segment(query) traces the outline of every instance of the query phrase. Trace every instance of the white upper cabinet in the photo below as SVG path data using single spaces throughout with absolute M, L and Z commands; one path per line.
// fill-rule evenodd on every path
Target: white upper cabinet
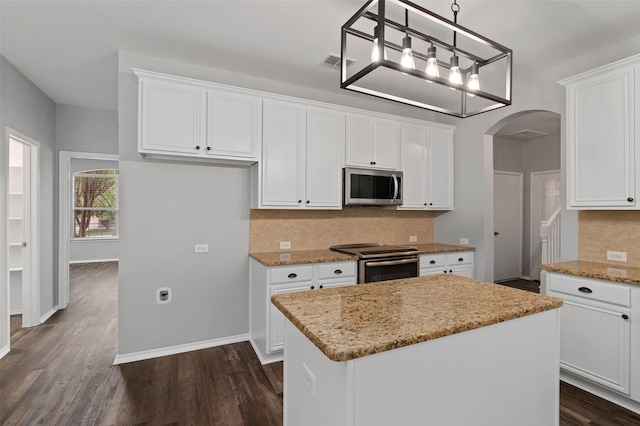
M 343 162 L 341 153 L 344 146 L 344 123 L 343 114 L 335 110 L 307 106 L 298 103 L 266 100 L 263 106 L 263 143 L 261 164 L 254 167 L 254 191 L 253 208 L 312 209 L 340 209 L 342 205 L 342 191 L 341 170 Z M 261 199 L 255 200 L 255 194 L 259 194 Z
M 138 70 L 133 70 L 139 79 L 139 142 L 138 151 L 144 156 L 163 156 L 211 161 L 252 163 L 257 161 L 259 156 L 261 121 L 261 99 L 238 90 L 206 82 Z
M 640 99 L 638 91 L 640 57 L 635 57 L 559 82 L 566 86 L 567 104 L 567 142 L 566 146 L 567 176 L 567 204 L 569 209 L 639 209 L 640 205 L 637 201 L 638 175 L 638 135 L 635 128 L 640 124 L 638 103 Z
M 361 115 L 346 114 L 346 166 L 397 170 L 398 166 L 398 151 L 399 127 L 395 122 L 378 118 Z
M 398 209 L 413 210 L 453 210 L 453 145 L 452 130 L 448 129 L 433 128 L 416 124 L 402 124 L 401 128 L 400 169 L 403 173 L 403 204 Z
M 224 157 L 247 159 L 257 161 L 258 148 L 260 140 L 261 118 L 261 99 L 253 96 L 217 91 L 208 91 L 207 98 L 208 113 L 207 134 L 207 154 Z

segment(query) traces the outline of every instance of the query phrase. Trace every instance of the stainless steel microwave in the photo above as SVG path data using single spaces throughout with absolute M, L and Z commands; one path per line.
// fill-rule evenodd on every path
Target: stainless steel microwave
M 343 169 L 343 181 L 344 195 L 343 200 L 345 205 L 378 205 L 382 206 L 391 205 L 398 205 L 402 204 L 402 189 L 403 173 L 400 171 L 378 170 L 358 168 L 350 168 L 348 167 Z

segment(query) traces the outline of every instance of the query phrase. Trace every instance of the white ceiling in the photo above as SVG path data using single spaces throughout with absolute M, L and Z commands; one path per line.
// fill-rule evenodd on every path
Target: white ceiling
M 339 71 L 318 65 L 330 53 L 339 53 L 340 27 L 364 4 L 364 0 L 234 0 L 112 1 L 0 0 L 0 53 L 46 93 L 57 103 L 115 110 L 117 106 L 117 54 L 119 50 L 181 61 L 329 91 L 339 91 Z M 458 0 L 461 10 L 457 19 L 460 24 L 512 49 L 514 53 L 514 79 L 527 79 L 527 73 L 540 73 L 562 61 L 587 54 L 592 49 L 611 45 L 638 35 L 637 24 L 640 20 L 640 1 L 512 0 Z M 440 15 L 451 18 L 450 0 L 414 1 Z

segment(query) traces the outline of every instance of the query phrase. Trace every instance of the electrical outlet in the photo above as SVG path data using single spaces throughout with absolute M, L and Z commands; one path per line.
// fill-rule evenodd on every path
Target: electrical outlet
M 409 236 L 409 242 L 417 242 L 417 236 Z
M 463 245 L 467 245 L 469 244 L 469 240 L 470 239 L 462 237 L 464 238 L 460 238 L 460 244 Z
M 627 260 L 627 253 L 625 252 L 611 251 L 607 250 L 607 260 L 614 261 L 622 262 L 626 262 Z
M 282 250 L 291 249 L 291 242 L 287 241 L 283 241 L 285 242 L 280 242 L 280 249 Z
M 158 304 L 166 304 L 171 302 L 171 292 L 170 288 L 159 288 L 157 291 L 157 296 L 156 300 Z
M 306 386 L 309 390 L 312 396 L 315 397 L 316 395 L 316 379 L 314 375 L 309 368 L 304 362 L 302 365 L 303 366 L 304 374 L 304 381 Z
M 208 251 L 208 244 L 195 244 L 194 251 L 196 253 L 207 253 Z

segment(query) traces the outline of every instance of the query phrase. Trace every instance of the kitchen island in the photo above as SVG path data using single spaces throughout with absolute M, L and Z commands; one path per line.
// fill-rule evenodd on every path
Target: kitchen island
M 284 363 L 284 426 L 305 425 L 473 425 L 557 425 L 559 408 L 559 309 L 562 300 L 453 275 L 432 276 L 273 296 L 271 301 L 287 317 Z

